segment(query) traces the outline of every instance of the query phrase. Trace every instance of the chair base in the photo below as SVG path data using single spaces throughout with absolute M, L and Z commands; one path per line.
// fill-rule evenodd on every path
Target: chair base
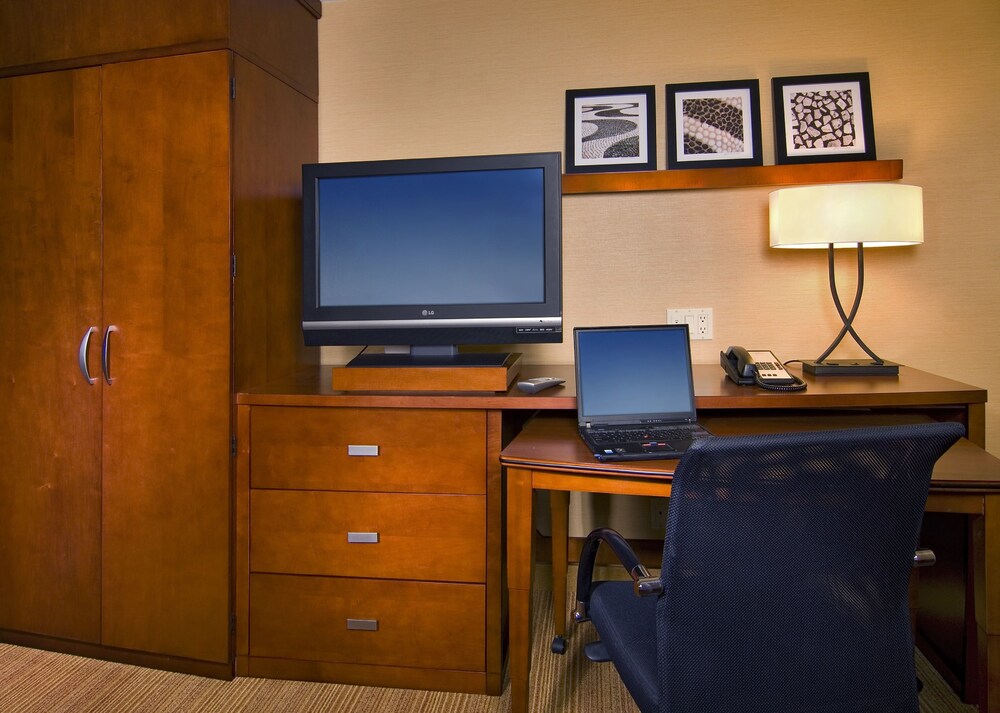
M 598 640 L 585 645 L 584 652 L 587 658 L 591 661 L 601 663 L 611 661 L 611 657 L 603 642 Z

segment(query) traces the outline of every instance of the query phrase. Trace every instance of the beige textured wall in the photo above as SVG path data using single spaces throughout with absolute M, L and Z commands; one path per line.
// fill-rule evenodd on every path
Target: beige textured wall
M 328 161 L 551 150 L 563 150 L 565 89 L 650 84 L 657 86 L 658 167 L 664 168 L 664 84 L 754 77 L 761 81 L 764 163 L 774 163 L 770 79 L 782 75 L 869 71 L 878 157 L 904 159 L 904 181 L 925 188 L 925 245 L 868 252 L 865 296 L 858 322 L 860 333 L 881 356 L 989 389 L 993 399 L 987 410 L 988 448 L 1000 454 L 1000 371 L 994 366 L 1000 349 L 1000 251 L 996 227 L 1000 221 L 1000 6 L 995 0 L 843 0 L 837 3 L 777 0 L 723 0 L 709 4 L 687 0 L 507 0 L 335 0 L 325 3 L 320 29 L 320 159 Z M 568 196 L 564 201 L 564 326 L 661 322 L 670 307 L 713 307 L 715 339 L 693 343 L 695 362 L 716 363 L 718 351 L 733 343 L 774 350 L 782 359 L 817 357 L 840 327 L 826 283 L 825 256 L 817 251 L 771 251 L 767 245 L 767 187 L 640 194 Z M 529 362 L 572 363 L 572 344 L 523 348 Z M 853 294 L 853 263 L 843 262 L 842 294 Z M 326 349 L 324 362 L 340 362 L 347 351 Z M 861 355 L 853 345 L 835 356 Z

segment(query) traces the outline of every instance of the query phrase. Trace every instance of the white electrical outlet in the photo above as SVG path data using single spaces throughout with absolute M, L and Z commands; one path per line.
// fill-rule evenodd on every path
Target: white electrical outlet
M 713 308 L 691 308 L 689 309 L 667 309 L 667 324 L 674 324 L 687 323 L 691 340 L 709 340 L 713 338 Z

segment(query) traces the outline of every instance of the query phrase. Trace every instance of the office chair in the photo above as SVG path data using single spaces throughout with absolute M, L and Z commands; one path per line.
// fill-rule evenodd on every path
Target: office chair
M 915 713 L 918 709 L 913 643 L 908 608 L 908 582 L 934 462 L 965 432 L 959 423 L 926 424 L 744 437 L 716 437 L 698 442 L 682 458 L 673 477 L 660 577 L 650 577 L 624 539 L 611 529 L 596 530 L 586 539 L 580 561 L 575 620 L 592 621 L 601 640 L 587 645 L 588 658 L 612 661 L 642 713 L 809 713 Z M 594 561 L 600 542 L 608 542 L 634 581 L 592 583 Z

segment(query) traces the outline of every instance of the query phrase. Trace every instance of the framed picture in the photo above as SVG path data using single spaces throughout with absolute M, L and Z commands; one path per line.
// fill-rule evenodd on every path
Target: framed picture
M 566 165 L 566 173 L 652 170 L 656 170 L 655 109 L 655 94 L 653 85 L 600 89 L 566 90 Z
M 762 165 L 759 80 L 746 80 L 666 85 L 667 166 L 671 169 Z
M 774 105 L 775 159 L 777 164 L 864 160 L 874 160 L 876 156 L 869 79 L 868 73 L 848 73 L 843 74 L 785 77 L 772 78 L 772 93 Z

